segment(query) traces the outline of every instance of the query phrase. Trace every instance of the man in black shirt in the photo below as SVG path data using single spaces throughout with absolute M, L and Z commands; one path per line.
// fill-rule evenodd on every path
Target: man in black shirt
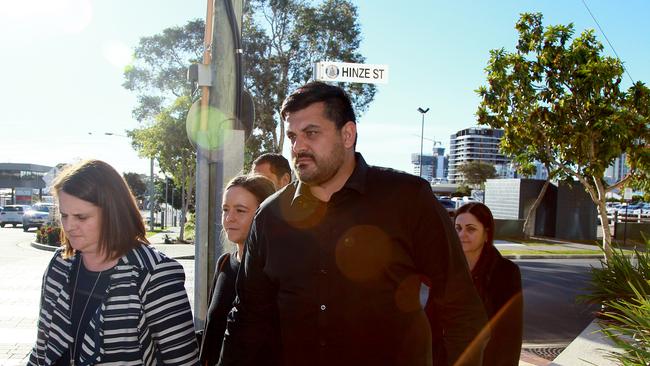
M 291 182 L 291 169 L 289 163 L 285 157 L 277 153 L 264 153 L 255 159 L 252 164 L 252 171 L 257 174 L 263 175 L 273 182 L 276 190 L 285 186 Z
M 256 215 L 246 245 L 246 256 L 238 274 L 237 291 L 238 299 L 230 316 L 221 359 L 221 365 L 394 365 L 415 366 L 431 364 L 431 334 L 428 321 L 419 303 L 419 290 L 422 279 L 431 285 L 430 294 L 438 305 L 450 364 L 460 358 L 463 365 L 479 364 L 484 342 L 478 336 L 486 322 L 483 306 L 473 286 L 462 250 L 446 212 L 435 199 L 428 183 L 421 178 L 389 169 L 368 166 L 361 155 L 355 152 L 356 138 L 356 118 L 349 99 L 342 89 L 320 82 L 312 82 L 301 87 L 284 101 L 281 113 L 292 148 L 292 158 L 297 180 L 267 199 Z

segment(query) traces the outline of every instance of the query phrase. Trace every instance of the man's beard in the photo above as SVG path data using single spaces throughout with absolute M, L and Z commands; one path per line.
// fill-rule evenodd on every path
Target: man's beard
M 294 166 L 297 178 L 302 182 L 308 185 L 319 185 L 328 181 L 333 178 L 343 164 L 344 156 L 344 150 L 341 143 L 337 143 L 328 156 L 324 156 L 317 159 L 315 155 L 307 152 L 296 154 L 293 159 Z M 298 168 L 297 161 L 302 158 L 308 158 L 312 160 L 312 166 L 306 170 Z

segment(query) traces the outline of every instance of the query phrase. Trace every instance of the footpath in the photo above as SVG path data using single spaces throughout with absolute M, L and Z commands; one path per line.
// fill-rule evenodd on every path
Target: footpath
M 2 342 L 2 334 L 0 334 L 0 365 L 24 365 L 33 343 L 37 318 L 38 298 L 38 293 L 30 290 L 30 295 L 34 304 L 29 304 L 30 311 L 11 317 L 9 322 L 0 325 L 4 332 L 13 330 L 18 337 L 12 343 L 10 334 L 4 335 L 9 341 Z M 597 246 L 564 242 L 558 242 L 550 244 L 531 245 L 496 239 L 495 244 L 505 257 L 513 259 L 549 259 L 580 258 L 603 258 Z M 194 268 L 193 264 L 194 254 L 194 244 L 165 244 L 165 238 L 177 238 L 179 231 L 179 227 L 171 227 L 148 238 L 152 245 L 168 256 L 177 259 L 185 268 L 187 277 L 186 286 L 191 303 L 193 299 Z M 523 345 L 519 366 L 536 366 L 559 365 L 563 363 L 553 364 L 551 360 L 560 351 L 568 345 Z M 31 247 L 44 251 L 53 249 L 51 247 L 30 243 Z M 40 286 L 40 276 L 45 265 L 45 260 L 43 264 L 39 263 L 38 282 L 31 287 Z M 13 300 L 5 298 L 0 298 L 0 310 Z

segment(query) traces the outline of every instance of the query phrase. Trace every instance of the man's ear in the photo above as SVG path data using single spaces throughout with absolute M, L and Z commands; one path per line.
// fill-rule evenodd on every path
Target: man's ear
M 356 123 L 352 122 L 353 121 L 348 121 L 341 129 L 343 139 L 343 143 L 346 148 L 353 148 L 355 143 L 357 134 Z
M 281 177 L 280 182 L 280 187 L 278 187 L 278 189 L 283 187 L 287 185 L 291 182 L 291 175 L 287 173 L 286 173 Z

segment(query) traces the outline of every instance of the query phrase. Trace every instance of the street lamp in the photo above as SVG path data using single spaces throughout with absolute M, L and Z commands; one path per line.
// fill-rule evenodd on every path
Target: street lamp
M 152 232 L 155 228 L 154 225 L 154 213 L 153 215 L 154 207 L 154 159 L 152 156 L 150 159 L 150 171 L 149 194 L 149 223 L 150 229 Z M 114 133 L 110 132 L 104 132 L 104 135 L 110 136 L 114 136 L 128 138 L 128 136 Z M 89 136 L 93 134 L 92 132 L 88 132 Z
M 424 115 L 428 112 L 430 108 L 422 109 L 424 108 L 418 107 L 418 112 L 422 113 L 421 132 L 421 147 L 419 159 L 419 176 L 422 177 L 423 166 L 422 165 L 423 145 L 423 139 L 424 134 L 423 130 L 424 126 Z

